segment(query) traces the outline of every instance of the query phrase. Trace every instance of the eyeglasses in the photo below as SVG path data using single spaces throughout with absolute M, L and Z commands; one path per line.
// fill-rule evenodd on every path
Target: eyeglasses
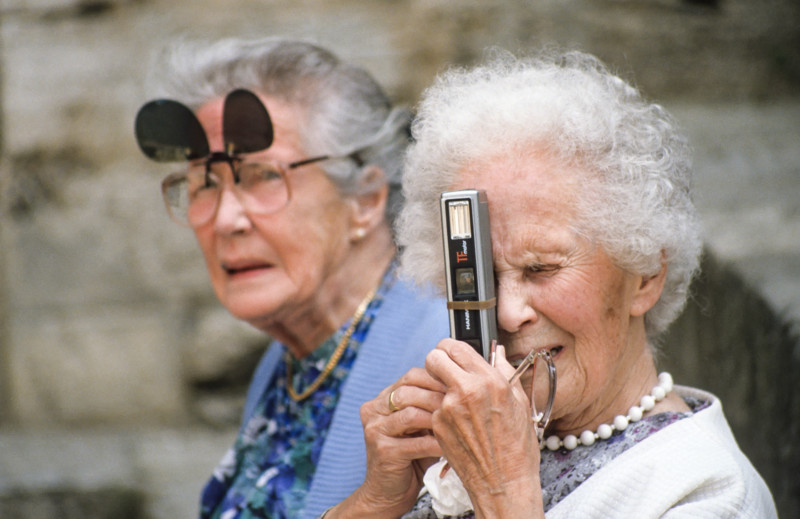
M 323 155 L 286 164 L 276 161 L 248 161 L 242 156 L 269 148 L 274 141 L 274 131 L 268 111 L 256 94 L 243 88 L 231 92 L 225 97 L 222 115 L 224 151 L 211 153 L 205 131 L 192 110 L 179 102 L 167 99 L 153 100 L 142 106 L 136 116 L 135 133 L 140 148 L 147 157 L 157 162 L 193 161 L 197 164 L 186 171 L 170 175 L 162 181 L 162 191 L 167 209 L 172 218 L 182 224 L 196 227 L 208 222 L 216 213 L 225 183 L 224 164 L 229 166 L 233 180 L 232 189 L 246 210 L 252 214 L 269 214 L 281 210 L 290 201 L 290 190 L 286 177 L 287 171 L 306 165 L 327 160 L 348 159 L 355 161 L 358 166 L 364 165 L 359 155 L 365 147 L 342 156 Z
M 251 161 L 246 159 L 231 157 L 224 153 L 213 153 L 204 163 L 189 167 L 188 170 L 171 174 L 162 181 L 162 193 L 166 207 L 172 219 L 179 224 L 195 228 L 206 224 L 215 217 L 222 193 L 225 189 L 226 165 L 230 168 L 233 180 L 231 188 L 242 206 L 249 214 L 266 215 L 278 212 L 287 205 L 291 197 L 291 191 L 287 176 L 288 171 L 310 164 L 328 160 L 343 159 L 354 160 L 358 165 L 363 164 L 357 152 L 342 156 L 319 156 L 289 163 L 272 160 Z

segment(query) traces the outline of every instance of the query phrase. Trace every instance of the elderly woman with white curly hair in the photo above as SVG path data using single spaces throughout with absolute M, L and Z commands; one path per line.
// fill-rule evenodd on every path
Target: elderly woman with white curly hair
M 399 226 L 403 268 L 420 282 L 444 284 L 439 207 L 440 192 L 475 188 L 487 194 L 496 285 L 499 344 L 493 366 L 465 343 L 444 338 L 428 356 L 425 369 L 413 369 L 361 408 L 369 461 L 367 477 L 361 487 L 325 517 L 471 517 L 494 518 L 723 517 L 776 518 L 771 492 L 734 441 L 719 400 L 704 390 L 674 385 L 668 373 L 657 374 L 655 355 L 659 337 L 682 309 L 702 251 L 698 219 L 691 199 L 689 147 L 670 116 L 588 54 L 549 52 L 521 60 L 500 52 L 487 65 L 444 73 L 424 95 L 412 130 L 415 141 L 407 156 L 404 188 L 407 200 Z M 541 432 L 530 408 L 542 409 L 548 396 L 537 369 L 513 380 L 514 366 L 531 352 L 549 352 L 558 380 L 549 425 Z

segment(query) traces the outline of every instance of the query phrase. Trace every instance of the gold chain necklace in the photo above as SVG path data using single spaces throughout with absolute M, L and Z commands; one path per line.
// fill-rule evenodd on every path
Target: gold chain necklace
M 305 399 L 315 392 L 331 373 L 344 352 L 355 329 L 361 320 L 369 304 L 377 292 L 377 288 L 369 293 L 359 304 L 348 328 L 320 374 L 303 392 L 297 394 L 292 385 L 292 360 L 290 355 L 287 351 L 285 360 L 286 364 L 286 385 L 289 395 L 294 401 L 299 402 Z

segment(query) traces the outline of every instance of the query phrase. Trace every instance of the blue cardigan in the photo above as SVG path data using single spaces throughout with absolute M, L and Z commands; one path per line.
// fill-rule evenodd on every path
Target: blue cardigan
M 425 356 L 441 339 L 450 336 L 446 304 L 444 299 L 422 295 L 403 280 L 397 280 L 387 294 L 351 369 L 342 391 L 307 497 L 303 518 L 316 518 L 326 509 L 347 497 L 363 482 L 366 471 L 366 452 L 360 417 L 360 404 L 374 398 L 380 391 L 394 382 L 413 366 L 424 366 Z M 259 363 L 248 391 L 243 417 L 243 426 L 247 423 L 271 379 L 279 360 L 287 349 L 276 341 L 266 352 Z

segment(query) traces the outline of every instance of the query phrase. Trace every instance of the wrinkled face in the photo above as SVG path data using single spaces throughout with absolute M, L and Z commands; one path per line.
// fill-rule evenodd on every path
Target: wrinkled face
M 216 215 L 210 222 L 194 229 L 217 297 L 233 315 L 261 328 L 308 311 L 321 294 L 324 283 L 342 264 L 348 252 L 351 206 L 316 163 L 288 170 L 287 179 L 291 194 L 290 202 L 277 213 L 266 215 L 253 215 L 244 210 L 233 190 L 226 188 L 222 193 Z M 309 157 L 301 147 L 297 127 L 301 113 L 295 108 L 267 97 L 260 96 L 271 116 L 275 133 L 274 143 L 267 150 L 247 155 L 248 160 L 271 159 L 288 163 Z M 208 136 L 212 152 L 223 150 L 222 123 L 223 99 L 216 99 L 200 107 L 197 116 Z M 226 181 L 230 187 L 229 168 L 225 167 Z
M 601 248 L 574 230 L 576 191 L 582 188 L 578 171 L 535 154 L 521 157 L 501 156 L 493 160 L 471 165 L 460 176 L 455 189 L 477 188 L 487 191 L 490 214 L 490 224 L 497 285 L 499 342 L 505 346 L 509 360 L 519 360 L 532 350 L 548 349 L 555 358 L 558 386 L 552 419 L 583 416 L 599 402 L 612 399 L 616 380 L 624 380 L 627 364 L 647 347 L 641 322 L 632 326 L 630 313 L 633 296 L 641 278 L 628 273 L 615 266 Z M 544 404 L 548 385 L 537 378 L 537 403 L 540 409 Z

